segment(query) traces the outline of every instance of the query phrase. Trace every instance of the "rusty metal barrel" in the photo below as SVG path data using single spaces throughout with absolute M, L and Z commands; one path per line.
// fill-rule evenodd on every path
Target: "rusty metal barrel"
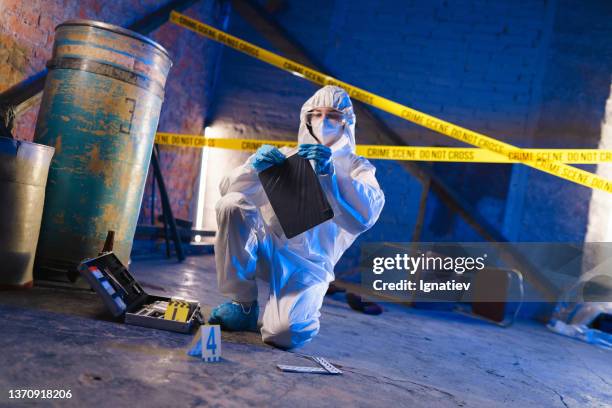
M 24 288 L 31 287 L 33 283 L 33 266 L 42 218 L 45 190 L 50 162 L 54 152 L 52 147 L 8 138 L 0 137 L 0 273 L 0 288 Z
M 47 65 L 49 70 L 46 81 L 35 133 L 35 142 L 55 147 L 47 185 L 46 198 L 35 268 L 40 275 L 74 271 L 79 262 L 86 258 L 96 256 L 103 246 L 108 230 L 115 233 L 114 251 L 121 261 L 127 265 L 130 254 L 164 94 L 166 78 L 172 64 L 168 52 L 160 45 L 148 38 L 120 27 L 89 20 L 71 20 L 57 26 L 52 58 Z

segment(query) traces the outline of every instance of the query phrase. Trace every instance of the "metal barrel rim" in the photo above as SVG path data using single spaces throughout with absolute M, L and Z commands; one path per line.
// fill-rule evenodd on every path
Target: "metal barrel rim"
M 163 53 L 169 60 L 170 66 L 172 65 L 172 62 L 170 54 L 163 46 L 148 37 L 128 29 L 115 25 L 94 20 L 82 19 L 72 19 L 64 22 L 55 27 L 56 30 L 64 26 L 89 26 L 113 32 L 137 39 L 146 43 L 154 47 Z
M 47 67 L 49 70 L 58 69 L 70 69 L 88 72 L 105 76 L 124 82 L 131 84 L 151 92 L 163 100 L 164 96 L 164 85 L 155 80 L 140 73 L 124 69 L 105 63 L 84 58 L 60 57 L 47 61 Z

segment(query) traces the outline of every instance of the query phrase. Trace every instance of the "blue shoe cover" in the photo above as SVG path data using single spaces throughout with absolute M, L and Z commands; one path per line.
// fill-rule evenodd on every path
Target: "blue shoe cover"
M 259 313 L 259 308 L 256 300 L 249 308 L 242 305 L 236 302 L 230 302 L 222 304 L 212 310 L 208 323 L 211 324 L 219 324 L 222 329 L 230 331 L 257 331 L 257 324 Z

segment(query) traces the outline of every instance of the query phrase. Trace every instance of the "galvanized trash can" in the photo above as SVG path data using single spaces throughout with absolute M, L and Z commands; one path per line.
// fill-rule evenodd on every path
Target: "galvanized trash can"
M 38 144 L 0 137 L 0 287 L 5 288 L 31 287 L 33 282 L 33 267 L 40 228 L 49 166 L 54 152 L 54 148 Z
M 51 165 L 36 266 L 41 276 L 74 271 L 82 259 L 97 256 L 109 230 L 115 231 L 114 251 L 123 264 L 128 264 L 164 93 L 166 78 L 172 63 L 166 50 L 155 42 L 141 35 L 116 26 L 90 20 L 71 20 L 57 26 L 52 58 L 47 64 L 49 69 L 35 133 L 35 141 L 55 147 L 56 152 Z

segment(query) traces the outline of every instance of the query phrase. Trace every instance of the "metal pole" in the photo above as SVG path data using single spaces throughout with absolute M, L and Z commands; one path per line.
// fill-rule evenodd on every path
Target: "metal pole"
M 185 257 L 178 232 L 175 219 L 173 215 L 162 174 L 160 169 L 157 149 L 154 149 L 152 153 L 152 162 L 154 170 L 154 174 L 158 182 L 159 190 L 164 216 L 168 221 L 173 240 L 174 241 L 176 254 L 179 262 L 183 261 Z

